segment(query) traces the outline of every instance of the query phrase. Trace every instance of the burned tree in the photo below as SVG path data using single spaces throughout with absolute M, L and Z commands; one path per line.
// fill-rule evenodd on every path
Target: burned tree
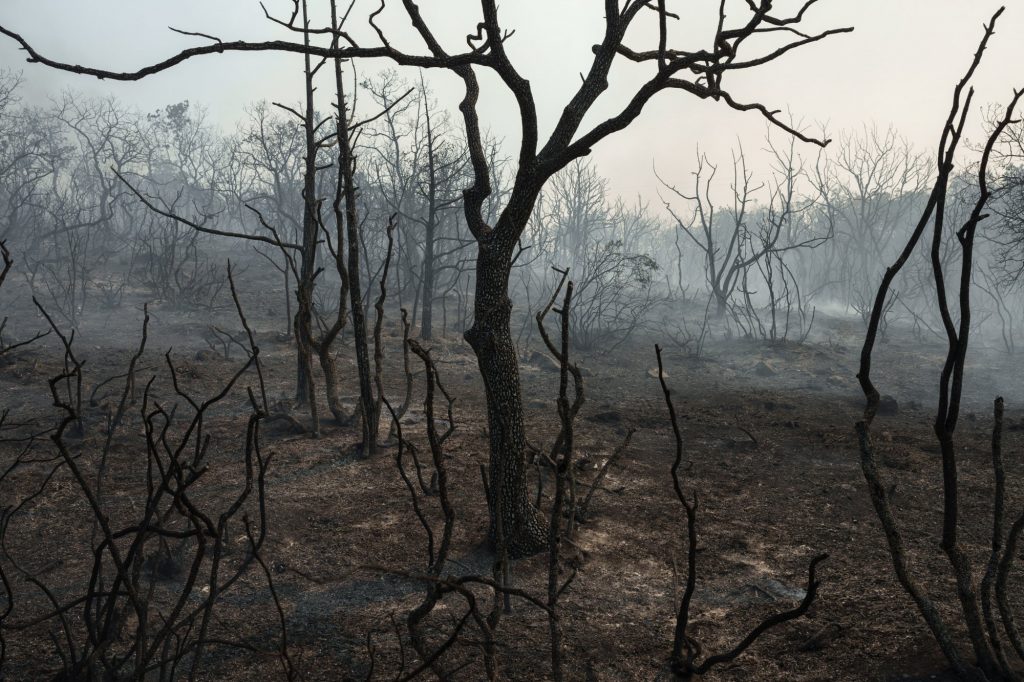
M 574 281 L 574 304 L 571 315 L 574 332 L 572 342 L 576 348 L 611 353 L 646 323 L 649 312 L 662 300 L 655 290 L 659 263 L 651 256 L 657 251 L 653 244 L 657 224 L 643 203 L 628 205 L 620 199 L 612 203 L 607 199 L 608 182 L 589 161 L 582 159 L 574 162 L 553 177 L 548 187 L 538 198 L 524 238 L 523 252 L 514 263 L 521 272 L 516 294 L 525 294 L 529 306 L 534 281 L 539 280 L 542 287 L 551 286 L 551 274 L 545 267 L 554 265 L 571 269 Z
M 794 129 L 764 104 L 740 100 L 723 85 L 727 73 L 758 68 L 796 49 L 852 29 L 830 29 L 811 34 L 797 29 L 815 0 L 808 0 L 792 17 L 775 13 L 771 0 L 738 2 L 735 17 L 727 17 L 725 1 L 721 4 L 707 48 L 695 49 L 670 44 L 676 36 L 670 28 L 682 15 L 670 11 L 668 0 L 605 0 L 603 35 L 593 49 L 594 57 L 579 86 L 566 103 L 546 141 L 541 141 L 538 111 L 530 84 L 513 64 L 504 46 L 514 34 L 502 28 L 495 0 L 480 0 L 480 19 L 467 39 L 468 48 L 455 53 L 445 48 L 413 0 L 401 0 L 402 12 L 426 48 L 424 53 L 408 53 L 391 43 L 378 21 L 386 3 L 365 18 L 376 37 L 375 45 L 358 44 L 341 21 L 316 31 L 336 38 L 330 47 L 280 40 L 260 42 L 219 41 L 191 48 L 137 71 L 120 72 L 55 61 L 37 52 L 26 39 L 3 26 L 0 31 L 23 47 L 30 61 L 69 72 L 121 81 L 134 81 L 172 68 L 184 61 L 206 55 L 245 51 L 279 52 L 345 59 L 386 59 L 401 66 L 443 69 L 460 78 L 466 89 L 460 105 L 474 178 L 463 194 L 466 223 L 478 245 L 473 324 L 464 336 L 474 349 L 486 391 L 491 463 L 491 488 L 504 481 L 503 508 L 492 510 L 492 517 L 501 515 L 511 552 L 516 555 L 532 554 L 545 547 L 546 531 L 527 495 L 524 454 L 526 439 L 516 353 L 510 327 L 509 278 L 518 243 L 540 193 L 548 179 L 571 162 L 589 154 L 598 143 L 632 125 L 655 95 L 677 90 L 698 98 L 721 102 L 736 110 L 757 112 L 773 124 L 806 141 L 823 143 Z M 505 205 L 490 222 L 484 213 L 492 188 L 492 175 L 477 108 L 480 91 L 479 71 L 493 72 L 516 100 L 521 134 L 512 186 Z M 650 68 L 650 74 L 621 109 L 605 120 L 583 126 L 588 114 L 608 87 L 611 68 L 620 59 Z M 639 51 L 628 45 L 627 33 L 647 20 L 656 31 L 657 44 Z M 741 57 L 754 36 L 780 39 L 761 52 Z
M 754 250 L 747 224 L 747 215 L 752 193 L 761 188 L 752 186 L 753 174 L 747 169 L 745 156 L 742 149 L 733 158 L 733 179 L 730 186 L 733 194 L 732 207 L 726 211 L 727 217 L 723 219 L 713 203 L 711 187 L 719 169 L 708 161 L 707 157 L 698 153 L 697 169 L 694 173 L 693 194 L 688 194 L 659 178 L 663 187 L 674 196 L 692 204 L 692 215 L 685 219 L 666 201 L 665 206 L 676 222 L 678 231 L 687 236 L 704 255 L 704 266 L 707 283 L 716 304 L 716 316 L 723 317 L 728 309 L 729 302 L 747 269 L 764 257 L 766 250 Z M 696 233 L 697 226 L 700 231 L 699 238 Z
M 828 158 L 819 159 L 812 175 L 812 182 L 819 196 L 819 218 L 835 238 L 822 249 L 822 257 L 817 263 L 818 286 L 838 296 L 867 323 L 874 294 L 873 273 L 879 262 L 891 261 L 897 252 L 903 235 L 910 231 L 909 225 L 927 197 L 927 156 L 917 152 L 892 129 L 882 132 L 872 128 L 857 134 L 843 134 L 837 141 Z
M 466 158 L 463 151 L 444 140 L 446 121 L 437 119 L 437 114 L 431 110 L 430 102 L 424 102 L 424 115 L 426 131 L 424 167 L 421 172 L 423 177 L 417 182 L 419 192 L 425 205 L 424 215 L 415 220 L 422 226 L 423 257 L 420 278 L 420 288 L 422 293 L 420 334 L 422 339 L 429 340 L 433 337 L 433 308 L 437 293 L 439 271 L 443 266 L 441 259 L 444 255 L 439 233 L 447 212 L 456 205 L 456 184 L 466 165 Z M 456 238 L 455 253 L 463 247 Z
M 49 432 L 50 454 L 42 457 L 26 448 L 0 473 L 0 483 L 19 470 L 38 479 L 35 490 L 0 510 L 0 560 L 14 570 L 0 569 L 0 582 L 6 604 L 0 615 L 0 668 L 4 667 L 4 631 L 22 636 L 38 628 L 48 630 L 61 667 L 50 671 L 54 679 L 97 680 L 195 677 L 209 662 L 208 650 L 227 646 L 259 652 L 220 625 L 216 616 L 229 592 L 241 589 L 258 565 L 262 570 L 279 618 L 280 642 L 275 652 L 288 679 L 295 679 L 284 620 L 272 577 L 261 553 L 267 537 L 266 473 L 269 460 L 260 450 L 260 425 L 266 416 L 250 387 L 248 394 L 252 409 L 241 439 L 240 476 L 235 480 L 211 482 L 210 463 L 218 448 L 207 427 L 210 415 L 258 361 L 259 349 L 250 341 L 247 360 L 208 399 L 194 396 L 179 384 L 169 351 L 165 356 L 173 406 L 158 394 L 155 375 L 144 381 L 137 363 L 144 353 L 150 317 L 145 311 L 141 341 L 124 375 L 125 386 L 117 409 L 100 439 L 84 439 L 81 393 L 83 363 L 72 350 L 73 335 L 65 336 L 44 309 L 40 309 L 64 348 L 65 367 L 47 383 L 60 421 Z M 11 547 L 12 536 L 36 533 L 28 523 L 44 492 L 62 483 L 61 479 L 79 495 L 88 523 L 62 537 L 70 556 L 78 549 L 81 558 L 66 561 L 67 589 L 55 584 L 57 576 Z M 108 469 L 112 440 L 143 454 L 141 462 L 118 460 L 116 473 Z M 121 495 L 104 495 L 106 485 L 141 492 L 141 504 L 120 504 Z M 140 386 L 141 400 L 129 418 L 127 404 Z M 238 552 L 231 547 L 244 529 L 245 550 Z M 262 375 L 256 375 L 263 395 Z M 132 418 L 135 429 L 125 428 Z M 77 386 L 77 395 L 66 388 Z
M 1007 575 L 1017 557 L 1017 543 L 1024 526 L 1024 515 L 1019 515 L 1007 530 L 1005 497 L 1006 477 L 1002 458 L 1003 398 L 995 399 L 991 459 L 995 480 L 991 548 L 980 582 L 961 536 L 961 496 L 956 431 L 960 415 L 967 353 L 972 327 L 972 289 L 976 238 L 992 195 L 988 182 L 988 166 L 994 148 L 1011 122 L 1024 91 L 1016 89 L 988 137 L 977 168 L 978 193 L 968 216 L 956 224 L 948 224 L 947 204 L 955 158 L 970 114 L 974 92 L 970 84 L 1004 8 L 1000 8 L 991 19 L 968 70 L 954 90 L 953 102 L 941 133 L 935 181 L 919 221 L 896 261 L 886 270 L 873 302 L 857 375 L 866 399 L 863 419 L 856 425 L 863 471 L 877 516 L 882 524 L 896 576 L 913 601 L 953 670 L 964 680 L 991 682 L 1020 679 L 1019 661 L 1010 661 L 1012 655 L 1024 660 L 1024 645 L 1007 594 Z M 940 546 L 946 557 L 955 586 L 956 630 L 912 569 L 887 488 L 878 471 L 870 429 L 881 402 L 870 372 L 879 326 L 893 282 L 923 238 L 930 224 L 932 228 L 930 251 L 935 300 L 948 346 L 939 378 L 939 397 L 933 427 L 941 456 L 942 484 L 942 521 Z M 946 288 L 947 266 L 942 257 L 943 238 L 952 229 L 959 247 L 959 276 L 952 297 Z M 966 653 L 957 630 L 965 633 L 970 653 Z
M 375 205 L 381 214 L 399 214 L 404 226 L 396 238 L 395 289 L 399 304 L 411 295 L 411 324 L 420 326 L 420 337 L 424 340 L 432 339 L 436 331 L 436 304 L 440 301 L 445 332 L 447 327 L 445 297 L 460 285 L 468 257 L 463 253 L 472 242 L 460 217 L 461 193 L 469 171 L 466 147 L 456 136 L 448 113 L 438 106 L 422 71 L 412 88 L 393 71 L 389 70 L 364 85 L 375 102 L 384 112 L 363 134 L 373 142 L 369 147 L 369 162 L 364 165 L 370 182 L 368 204 Z
M 828 558 L 828 554 L 819 554 L 809 561 L 807 587 L 799 605 L 792 609 L 776 613 L 764 619 L 730 650 L 712 655 L 705 655 L 701 645 L 689 632 L 692 599 L 696 588 L 698 543 L 697 526 L 698 499 L 695 491 L 691 499 L 683 489 L 680 474 L 680 468 L 683 461 L 683 438 L 670 390 L 666 382 L 661 347 L 655 346 L 659 382 L 666 403 L 675 443 L 675 457 L 671 469 L 671 474 L 675 495 L 684 510 L 686 519 L 687 552 L 685 589 L 677 611 L 669 665 L 677 679 L 689 679 L 695 675 L 703 675 L 716 666 L 732 662 L 769 629 L 805 615 L 815 600 L 820 583 L 816 577 L 817 566 Z
M 728 312 L 746 336 L 756 336 L 774 343 L 788 336 L 794 304 L 800 319 L 800 336 L 804 335 L 806 303 L 800 293 L 796 275 L 785 259 L 792 252 L 800 256 L 826 243 L 832 236 L 832 229 L 818 230 L 809 217 L 815 207 L 814 199 L 801 195 L 798 186 L 807 174 L 791 140 L 785 147 L 771 139 L 770 130 L 765 142 L 774 164 L 767 180 L 759 181 L 748 167 L 743 147 L 733 152 L 729 188 L 732 195 L 728 205 L 716 207 L 713 189 L 719 169 L 699 152 L 690 190 L 678 187 L 657 176 L 668 196 L 663 202 L 675 222 L 676 240 L 681 233 L 694 245 L 703 261 L 704 276 L 717 317 L 724 317 Z M 768 320 L 762 322 L 760 308 L 767 303 Z M 673 205 L 673 199 L 689 206 L 688 213 Z M 767 201 L 759 205 L 758 194 L 767 193 Z M 682 285 L 681 262 L 677 267 Z
M 259 102 L 246 109 L 247 116 L 233 145 L 232 153 L 238 157 L 242 176 L 246 178 L 235 199 L 239 204 L 247 206 L 274 226 L 281 236 L 295 243 L 301 230 L 301 223 L 297 218 L 303 215 L 304 209 L 296 204 L 296 199 L 301 199 L 301 177 L 303 165 L 302 139 L 294 133 L 294 126 L 282 116 L 273 112 L 267 102 Z M 286 256 L 279 261 L 272 255 L 277 249 L 268 250 L 255 244 L 254 249 L 282 274 L 285 301 L 284 331 L 290 338 L 293 332 L 291 274 Z

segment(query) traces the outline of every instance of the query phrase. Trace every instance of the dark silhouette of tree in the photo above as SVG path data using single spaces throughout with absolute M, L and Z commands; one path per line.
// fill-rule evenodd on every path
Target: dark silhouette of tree
M 978 191 L 970 212 L 962 222 L 953 223 L 947 211 L 954 161 L 971 109 L 974 90 L 969 86 L 1004 7 L 999 9 L 990 20 L 968 71 L 955 88 L 953 102 L 940 138 L 936 179 L 920 219 L 898 258 L 886 270 L 871 309 L 867 334 L 861 352 L 858 377 L 866 399 L 863 419 L 856 424 L 863 472 L 875 510 L 882 525 L 897 578 L 914 603 L 953 670 L 962 679 L 978 682 L 999 682 L 1021 679 L 1019 661 L 1011 661 L 1012 654 L 1024 661 L 1024 643 L 1007 595 L 1007 576 L 1018 554 L 1017 544 L 1024 525 L 1024 514 L 1017 516 L 1007 530 L 1006 479 L 1002 456 L 1003 398 L 995 399 L 991 457 L 994 479 L 991 550 L 983 573 L 975 570 L 970 551 L 961 540 L 961 495 L 956 431 L 960 415 L 967 356 L 972 326 L 972 290 L 976 235 L 980 224 L 988 217 L 987 206 L 993 195 L 987 178 L 992 151 L 1011 122 L 1024 93 L 1016 89 L 988 137 L 977 166 Z M 891 495 L 878 470 L 870 429 L 880 404 L 880 394 L 870 373 L 880 321 L 894 280 L 932 226 L 930 249 L 935 298 L 948 346 L 939 379 L 939 397 L 933 427 L 941 456 L 942 484 L 942 526 L 940 548 L 948 561 L 958 608 L 945 611 L 919 579 L 911 564 L 890 499 Z M 954 229 L 960 253 L 958 273 L 947 267 L 941 255 L 944 231 Z M 947 291 L 946 276 L 958 275 L 953 296 Z M 960 641 L 957 630 L 966 634 L 966 642 Z M 964 653 L 968 642 L 970 655 Z
M 491 532 L 500 525 L 510 553 L 518 557 L 543 550 L 546 544 L 545 523 L 533 507 L 527 493 L 524 452 L 526 441 L 517 358 L 509 323 L 512 307 L 508 292 L 509 279 L 520 238 L 545 183 L 562 168 L 588 154 L 598 143 L 632 125 L 655 96 L 672 90 L 719 102 L 736 110 L 754 112 L 804 141 L 826 144 L 793 128 L 764 103 L 743 101 L 724 86 L 727 73 L 759 68 L 794 50 L 851 29 L 843 28 L 811 32 L 798 28 L 817 0 L 806 0 L 792 16 L 777 13 L 771 0 L 722 1 L 706 47 L 692 48 L 672 44 L 679 35 L 670 29 L 683 15 L 670 11 L 669 0 L 604 0 L 604 30 L 577 90 L 568 99 L 546 141 L 541 139 L 537 107 L 530 82 L 517 70 L 504 46 L 515 35 L 501 26 L 496 0 L 480 0 L 480 17 L 472 19 L 475 30 L 467 36 L 466 47 L 455 53 L 444 46 L 414 0 L 401 0 L 400 7 L 426 49 L 419 54 L 396 48 L 378 22 L 386 1 L 365 18 L 377 39 L 374 45 L 359 43 L 348 30 L 351 12 L 329 26 L 309 31 L 333 38 L 330 46 L 311 45 L 304 41 L 274 40 L 258 42 L 213 40 L 134 71 L 121 72 L 55 61 L 37 52 L 25 38 L 3 26 L 0 31 L 26 50 L 29 61 L 74 73 L 118 81 L 137 81 L 197 57 L 228 52 L 283 52 L 330 59 L 385 59 L 401 66 L 447 70 L 462 80 L 466 93 L 459 105 L 472 169 L 472 182 L 463 192 L 466 223 L 478 245 L 473 325 L 463 335 L 475 351 L 486 392 L 490 446 L 490 499 L 503 501 L 500 509 L 491 509 Z M 515 99 L 521 135 L 507 202 L 492 221 L 486 218 L 493 177 L 477 108 L 481 71 L 492 72 Z M 613 64 L 624 60 L 651 69 L 618 112 L 593 124 L 587 117 L 607 87 Z M 658 42 L 646 50 L 630 47 L 627 35 L 650 19 Z

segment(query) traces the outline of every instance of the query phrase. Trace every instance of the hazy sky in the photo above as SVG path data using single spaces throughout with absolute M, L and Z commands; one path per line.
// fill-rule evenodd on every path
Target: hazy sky
M 852 25 L 856 32 L 803 48 L 766 67 L 733 77 L 725 85 L 739 101 L 761 101 L 771 107 L 790 111 L 812 128 L 826 123 L 831 134 L 865 125 L 894 126 L 915 145 L 930 150 L 947 111 L 952 88 L 966 67 L 986 21 L 1000 3 L 986 0 L 822 0 L 807 15 L 805 31 Z M 120 70 L 135 69 L 202 41 L 169 32 L 167 26 L 214 34 L 225 40 L 280 37 L 254 0 L 2 0 L 0 23 L 24 36 L 42 52 L 58 60 Z M 38 102 L 67 88 L 92 94 L 110 93 L 146 111 L 185 99 L 207 106 L 212 118 L 227 129 L 240 118 L 244 104 L 261 99 L 295 102 L 302 98 L 301 59 L 293 55 L 257 54 L 216 55 L 200 58 L 138 83 L 106 83 L 27 64 L 11 41 L 0 40 L 0 66 L 24 71 L 26 98 Z M 683 93 L 663 93 L 634 125 L 595 150 L 594 158 L 616 192 L 656 198 L 652 164 L 666 177 L 685 182 L 693 167 L 697 143 L 711 158 L 727 162 L 730 150 L 740 139 L 758 164 L 765 126 L 758 114 L 733 112 L 721 104 L 701 102 Z M 601 0 L 508 0 L 500 6 L 502 24 L 517 31 L 508 46 L 514 61 L 532 84 L 547 131 L 589 64 L 590 46 L 600 38 L 603 19 Z M 1005 12 L 977 81 L 977 103 L 1004 101 L 1013 86 L 1024 87 L 1024 2 Z M 471 0 L 421 0 L 420 6 L 452 51 L 458 51 L 480 15 Z M 494 79 L 485 78 L 481 120 L 498 136 L 514 142 L 517 129 L 511 100 Z M 675 28 L 682 46 L 707 45 L 707 22 L 719 4 L 714 0 L 668 3 L 687 8 L 686 22 Z M 615 111 L 643 78 L 645 70 L 626 65 L 612 72 L 612 84 L 591 120 Z M 431 81 L 441 101 L 456 105 L 461 94 L 458 81 L 440 75 Z M 404 49 L 422 51 L 402 21 L 389 28 Z M 655 47 L 641 31 L 629 43 L 638 50 Z M 291 2 L 270 0 L 267 6 L 287 12 Z M 360 67 L 366 76 L 384 64 L 378 62 Z M 805 145 L 805 154 L 813 158 L 817 149 Z M 799 4 L 778 0 L 779 9 Z M 312 7 L 326 5 L 325 0 L 311 0 Z M 361 0 L 369 10 L 378 3 Z

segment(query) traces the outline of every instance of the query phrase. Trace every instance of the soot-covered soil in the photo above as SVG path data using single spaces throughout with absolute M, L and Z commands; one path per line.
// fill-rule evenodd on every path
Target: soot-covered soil
M 819 317 L 814 343 L 771 347 L 748 340 L 714 337 L 699 360 L 669 346 L 664 358 L 684 437 L 685 486 L 699 497 L 698 587 L 694 600 L 692 630 L 709 653 L 730 647 L 765 615 L 795 606 L 803 595 L 808 560 L 825 551 L 819 598 L 806 617 L 768 632 L 734 663 L 710 673 L 709 680 L 855 680 L 936 679 L 945 666 L 925 627 L 897 583 L 861 474 L 853 427 L 863 403 L 855 379 L 861 325 L 858 320 Z M 356 429 L 326 424 L 319 440 L 268 423 L 261 442 L 271 464 L 266 478 L 269 534 L 264 553 L 287 619 L 290 653 L 306 680 L 364 679 L 370 667 L 366 634 L 372 633 L 375 679 L 392 679 L 403 654 L 407 670 L 416 665 L 407 643 L 400 653 L 394 632 L 423 596 L 423 585 L 397 573 L 423 570 L 426 540 L 395 466 L 394 445 L 368 461 L 354 456 Z M 579 574 L 563 597 L 562 612 L 569 680 L 667 680 L 665 668 L 685 568 L 684 517 L 669 478 L 675 443 L 655 371 L 654 337 L 633 340 L 612 354 L 576 353 L 584 370 L 586 402 L 575 425 L 580 490 L 633 427 L 632 443 L 607 475 L 566 555 Z M 874 429 L 880 461 L 916 567 L 934 596 L 951 594 L 947 567 L 938 547 L 941 474 L 930 424 L 942 347 L 892 330 L 873 371 L 881 389 L 898 401 L 898 413 L 879 416 Z M 446 446 L 456 521 L 449 573 L 490 575 L 493 556 L 482 541 L 487 520 L 479 467 L 486 462 L 483 392 L 472 354 L 456 333 L 428 344 L 455 403 L 456 431 Z M 992 479 L 988 455 L 992 397 L 1007 392 L 1006 444 L 1010 509 L 1023 504 L 1021 450 L 1020 369 L 1006 357 L 980 353 L 970 369 L 966 413 L 961 425 L 964 540 L 977 558 L 987 552 Z M 89 568 L 90 509 L 66 470 L 60 470 L 43 492 L 12 517 L 5 548 L 22 564 L 46 579 L 61 603 L 73 598 Z M 237 347 L 228 361 L 201 340 L 209 316 L 236 330 L 233 310 L 188 315 L 156 303 L 140 377 L 158 376 L 152 391 L 171 401 L 163 355 L 169 345 L 181 385 L 198 396 L 212 395 L 243 360 Z M 277 617 L 262 572 L 255 570 L 223 596 L 213 627 L 268 653 L 214 647 L 204 679 L 266 679 L 279 674 Z M 12 414 L 46 423 L 54 419 L 45 382 L 63 367 L 52 336 L 9 357 L 0 369 L 0 396 Z M 541 610 L 514 598 L 498 629 L 500 672 L 508 680 L 547 679 L 548 621 Z M 210 473 L 202 495 L 226 499 L 241 483 L 240 445 L 248 415 L 247 378 L 210 416 Z M 141 313 L 120 311 L 85 323 L 74 342 L 86 364 L 86 394 L 100 380 L 122 372 L 137 342 Z M 244 292 L 274 400 L 292 392 L 294 355 L 278 319 L 266 317 L 272 302 Z M 141 424 L 135 409 L 111 452 L 107 498 L 114 516 L 131 511 L 142 482 Z M 536 358 L 521 367 L 529 440 L 543 450 L 556 433 L 557 373 Z M 7 633 L 10 679 L 34 679 L 61 666 L 45 625 Z M 2 507 L 14 505 L 39 488 L 47 463 L 22 468 L 1 484 Z M 399 401 L 403 385 L 399 328 L 390 320 L 385 327 L 388 393 Z M 546 556 L 514 562 L 514 586 L 540 595 L 546 593 Z M 25 623 L 46 607 L 42 596 L 13 572 L 19 595 L 11 621 Z M 405 437 L 426 452 L 421 374 L 412 407 L 403 420 Z M 470 629 L 450 660 L 471 662 L 451 679 L 483 679 L 474 633 Z M 462 614 L 462 600 L 450 597 L 428 620 L 439 639 Z M 82 469 L 94 472 L 103 429 L 96 427 L 79 444 Z M 355 405 L 352 353 L 347 339 L 340 348 L 345 400 Z M 113 391 L 102 391 L 86 422 L 100 425 Z M 19 304 L 23 333 L 43 323 Z M 237 527 L 227 553 L 244 554 L 245 537 Z M 172 593 L 184 578 L 170 569 L 162 587 Z M 19 446 L 0 445 L 4 468 Z M 437 498 L 422 497 L 437 523 Z

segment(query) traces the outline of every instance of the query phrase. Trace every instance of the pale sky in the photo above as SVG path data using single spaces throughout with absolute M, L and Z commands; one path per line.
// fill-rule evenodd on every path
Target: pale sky
M 853 25 L 856 30 L 800 49 L 767 66 L 733 76 L 724 84 L 739 101 L 756 101 L 791 113 L 812 129 L 825 122 L 831 135 L 867 124 L 893 126 L 922 150 L 931 150 L 948 109 L 952 88 L 967 66 L 987 20 L 1000 3 L 988 0 L 821 0 L 806 16 L 805 31 Z M 2 0 L 0 24 L 25 36 L 41 53 L 58 60 L 116 70 L 133 70 L 203 41 L 170 33 L 168 26 L 216 35 L 225 40 L 281 37 L 254 0 Z M 146 112 L 183 99 L 206 106 L 213 120 L 227 130 L 241 117 L 244 104 L 262 99 L 297 102 L 302 96 L 301 58 L 293 54 L 236 54 L 204 56 L 137 83 L 109 83 L 26 64 L 11 40 L 0 40 L 0 66 L 24 72 L 24 96 L 37 103 L 67 88 L 91 94 L 111 93 Z M 603 142 L 593 157 L 616 193 L 656 198 L 652 163 L 664 177 L 687 183 L 697 145 L 713 159 L 726 163 L 731 149 L 740 139 L 757 167 L 765 126 L 759 114 L 734 112 L 721 104 L 701 102 L 683 93 L 662 93 L 631 128 Z M 508 0 L 499 7 L 503 27 L 517 30 L 507 47 L 520 72 L 531 81 L 545 131 L 550 127 L 590 62 L 590 46 L 600 39 L 603 17 L 601 0 Z M 978 104 L 1005 101 L 1014 86 L 1024 87 L 1024 2 L 1007 7 L 976 81 Z M 465 46 L 464 35 L 474 31 L 479 11 L 473 0 L 421 0 L 422 10 L 453 52 Z M 514 143 L 518 128 L 511 99 L 494 78 L 484 78 L 481 120 L 496 135 Z M 612 71 L 611 86 L 590 121 L 615 111 L 642 80 L 646 71 L 629 65 Z M 719 3 L 715 0 L 668 3 L 688 9 L 679 47 L 705 46 L 707 31 L 701 31 Z M 460 82 L 442 75 L 431 80 L 440 101 L 455 106 L 461 96 Z M 402 22 L 390 28 L 403 49 L 423 51 Z M 639 32 L 630 43 L 635 49 L 653 49 L 649 37 Z M 269 0 L 268 6 L 286 13 L 291 2 Z M 360 67 L 366 76 L 385 64 L 377 62 Z M 798 2 L 779 0 L 779 8 L 797 6 Z M 805 145 L 804 154 L 813 159 L 817 149 Z M 373 0 L 361 0 L 370 11 L 378 5 Z M 312 7 L 327 5 L 323 0 L 310 0 Z

